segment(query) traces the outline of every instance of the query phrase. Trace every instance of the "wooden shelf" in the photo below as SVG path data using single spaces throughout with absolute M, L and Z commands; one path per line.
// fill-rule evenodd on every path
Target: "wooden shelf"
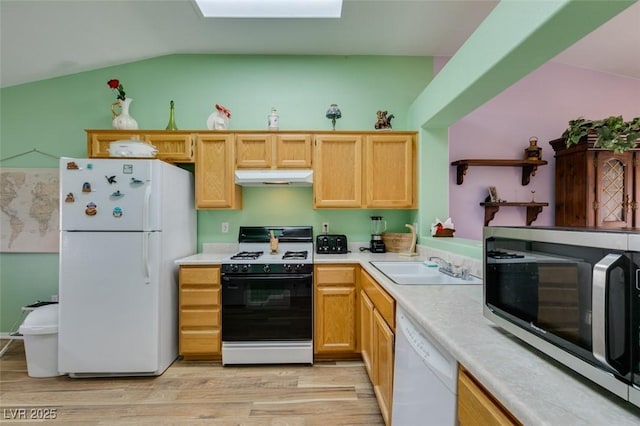
M 529 226 L 536 220 L 540 212 L 542 212 L 543 208 L 549 205 L 549 203 L 543 202 L 483 202 L 479 204 L 485 207 L 485 212 L 484 225 L 488 226 L 489 222 L 494 219 L 495 215 L 501 207 L 505 206 L 509 207 L 514 206 L 522 206 L 527 208 L 527 214 L 526 225 Z
M 534 176 L 538 166 L 546 165 L 548 161 L 542 160 L 521 160 L 499 159 L 463 159 L 451 163 L 452 166 L 457 166 L 457 184 L 460 185 L 463 183 L 464 177 L 469 166 L 489 166 L 494 167 L 498 166 L 505 167 L 522 167 L 522 185 L 525 186 L 529 184 L 531 176 Z

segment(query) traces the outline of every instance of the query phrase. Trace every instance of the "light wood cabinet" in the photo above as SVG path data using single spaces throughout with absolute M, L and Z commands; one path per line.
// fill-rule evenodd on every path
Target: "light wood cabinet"
M 364 181 L 365 189 L 364 208 L 417 208 L 417 184 L 416 149 L 415 136 L 408 134 L 381 133 L 379 134 L 366 136 L 364 145 L 365 153 L 365 177 Z
M 130 140 L 148 143 L 153 145 L 158 149 L 158 153 L 155 158 L 174 163 L 193 163 L 195 158 L 194 149 L 195 134 L 191 131 L 175 131 L 131 130 L 127 131 L 123 130 L 86 130 L 87 134 L 87 154 L 89 158 L 109 158 L 109 147 L 111 142 L 119 140 Z
M 356 324 L 357 265 L 316 265 L 314 273 L 314 355 L 346 355 L 353 356 L 357 353 Z
M 314 142 L 314 208 L 417 208 L 417 161 L 415 132 L 390 132 L 373 134 L 360 133 L 316 134 Z
M 168 162 L 179 163 L 195 163 L 196 187 L 196 206 L 200 209 L 238 209 L 242 207 L 242 189 L 235 184 L 234 174 L 236 169 L 307 169 L 314 167 L 313 208 L 341 208 L 394 209 L 417 208 L 417 153 L 415 132 L 336 132 L 332 133 L 294 132 L 249 132 L 134 130 L 87 130 L 87 150 L 89 158 L 109 158 L 109 143 L 118 140 L 133 140 L 153 144 L 158 150 L 157 158 Z
M 373 384 L 374 378 L 372 365 L 373 351 L 373 333 L 374 311 L 374 305 L 364 290 L 360 290 L 360 337 L 360 349 L 363 362 L 368 375 Z
M 311 134 L 283 133 L 284 134 L 240 133 L 235 135 L 236 145 L 236 168 L 268 169 L 277 168 L 310 168 L 312 155 L 311 144 Z
M 234 183 L 234 143 L 233 134 L 221 133 L 212 133 L 210 134 L 198 134 L 196 142 L 196 158 L 195 177 L 196 205 L 197 209 L 210 208 L 238 209 L 242 207 L 242 188 Z
M 593 135 L 584 141 L 567 149 L 565 139 L 558 139 L 550 142 L 555 152 L 555 226 L 572 226 L 612 228 L 623 228 L 640 227 L 640 146 L 617 155 L 611 151 L 595 148 Z
M 221 303 L 220 266 L 189 266 L 181 265 L 179 273 L 179 353 L 186 359 L 219 359 L 221 355 Z
M 282 134 L 276 136 L 276 145 L 275 168 L 298 168 L 307 169 L 312 167 L 312 146 L 311 142 L 312 138 L 311 134 L 295 134 Z
M 236 154 L 236 168 L 249 168 L 266 169 L 271 168 L 273 162 L 272 158 L 274 147 L 274 135 L 270 134 L 235 134 Z
M 394 357 L 394 341 L 395 337 L 394 333 L 377 309 L 374 309 L 373 336 L 373 359 L 372 366 L 374 370 L 373 374 L 374 378 L 373 385 L 375 394 L 384 420 L 386 425 L 391 425 L 391 420 L 393 385 Z
M 321 134 L 315 136 L 314 145 L 314 183 L 313 188 L 314 208 L 360 208 L 362 204 L 362 171 L 363 153 L 362 149 L 363 137 L 359 134 Z
M 360 316 L 361 352 L 364 363 L 372 383 L 374 390 L 385 424 L 390 425 L 391 419 L 393 388 L 395 332 L 395 300 L 365 271 L 361 269 L 360 278 Z M 369 353 L 368 362 L 365 353 Z
M 457 414 L 459 426 L 509 425 L 521 425 L 521 423 L 505 408 L 472 376 L 461 366 L 459 370 L 458 378 Z

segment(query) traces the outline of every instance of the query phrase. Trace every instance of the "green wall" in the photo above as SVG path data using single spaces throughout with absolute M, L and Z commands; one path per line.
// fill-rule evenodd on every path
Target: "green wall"
M 436 217 L 444 220 L 448 215 L 449 181 L 448 128 L 476 108 L 495 96 L 638 0 L 589 0 L 530 1 L 502 0 L 492 11 L 411 105 L 409 122 L 412 127 L 420 129 L 420 176 L 419 215 L 417 219 L 420 231 L 419 240 L 423 245 L 477 258 L 482 257 L 482 245 L 480 241 L 457 238 L 430 238 L 429 227 Z M 491 125 L 498 127 L 504 124 L 499 121 Z
M 122 82 L 128 97 L 133 99 L 130 112 L 142 129 L 164 129 L 168 121 L 170 100 L 175 100 L 177 125 L 181 129 L 205 129 L 207 119 L 218 102 L 232 111 L 230 129 L 267 130 L 267 114 L 273 106 L 279 110 L 281 130 L 331 130 L 331 123 L 323 114 L 331 103 L 337 103 L 344 114 L 335 127 L 339 130 L 373 130 L 377 109 L 385 109 L 397 116 L 393 123 L 395 130 L 417 130 L 408 124 L 409 105 L 432 79 L 432 59 L 425 57 L 184 55 L 173 55 L 0 89 L 0 155 L 2 159 L 35 149 L 58 156 L 82 157 L 86 155 L 86 129 L 111 128 L 110 105 L 116 98 L 105 82 L 114 77 Z M 311 225 L 318 231 L 322 222 L 330 222 L 330 232 L 347 234 L 351 241 L 369 241 L 369 215 L 381 213 L 388 221 L 390 231 L 405 232 L 404 224 L 415 221 L 416 211 L 312 210 L 312 188 L 244 188 L 244 209 L 232 211 L 199 211 L 198 216 L 198 251 L 203 242 L 236 242 L 238 226 L 259 224 L 272 225 L 290 224 Z M 2 254 L 0 258 L 0 332 L 9 332 L 14 322 L 19 319 L 21 306 L 57 293 L 58 277 L 58 254 Z M 35 153 L 2 162 L 2 167 L 58 167 L 54 159 Z M 222 222 L 230 222 L 230 232 L 224 235 L 220 232 Z

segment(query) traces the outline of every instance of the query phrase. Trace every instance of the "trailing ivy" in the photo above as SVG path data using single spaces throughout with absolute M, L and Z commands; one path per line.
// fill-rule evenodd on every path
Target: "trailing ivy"
M 563 132 L 562 137 L 566 139 L 566 146 L 569 147 L 578 143 L 590 133 L 594 133 L 597 136 L 593 146 L 613 151 L 616 153 L 621 153 L 635 147 L 640 136 L 640 117 L 636 117 L 629 121 L 624 121 L 623 116 L 612 116 L 601 120 L 586 120 L 582 118 L 569 121 L 569 127 Z

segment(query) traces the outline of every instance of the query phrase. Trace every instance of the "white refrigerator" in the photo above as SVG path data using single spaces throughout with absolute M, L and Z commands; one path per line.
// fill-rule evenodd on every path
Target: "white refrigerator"
M 196 253 L 196 216 L 192 173 L 159 160 L 131 159 L 84 159 L 62 158 L 60 162 L 60 230 L 58 367 L 60 373 L 76 377 L 161 375 L 178 356 L 178 291 L 176 259 Z

